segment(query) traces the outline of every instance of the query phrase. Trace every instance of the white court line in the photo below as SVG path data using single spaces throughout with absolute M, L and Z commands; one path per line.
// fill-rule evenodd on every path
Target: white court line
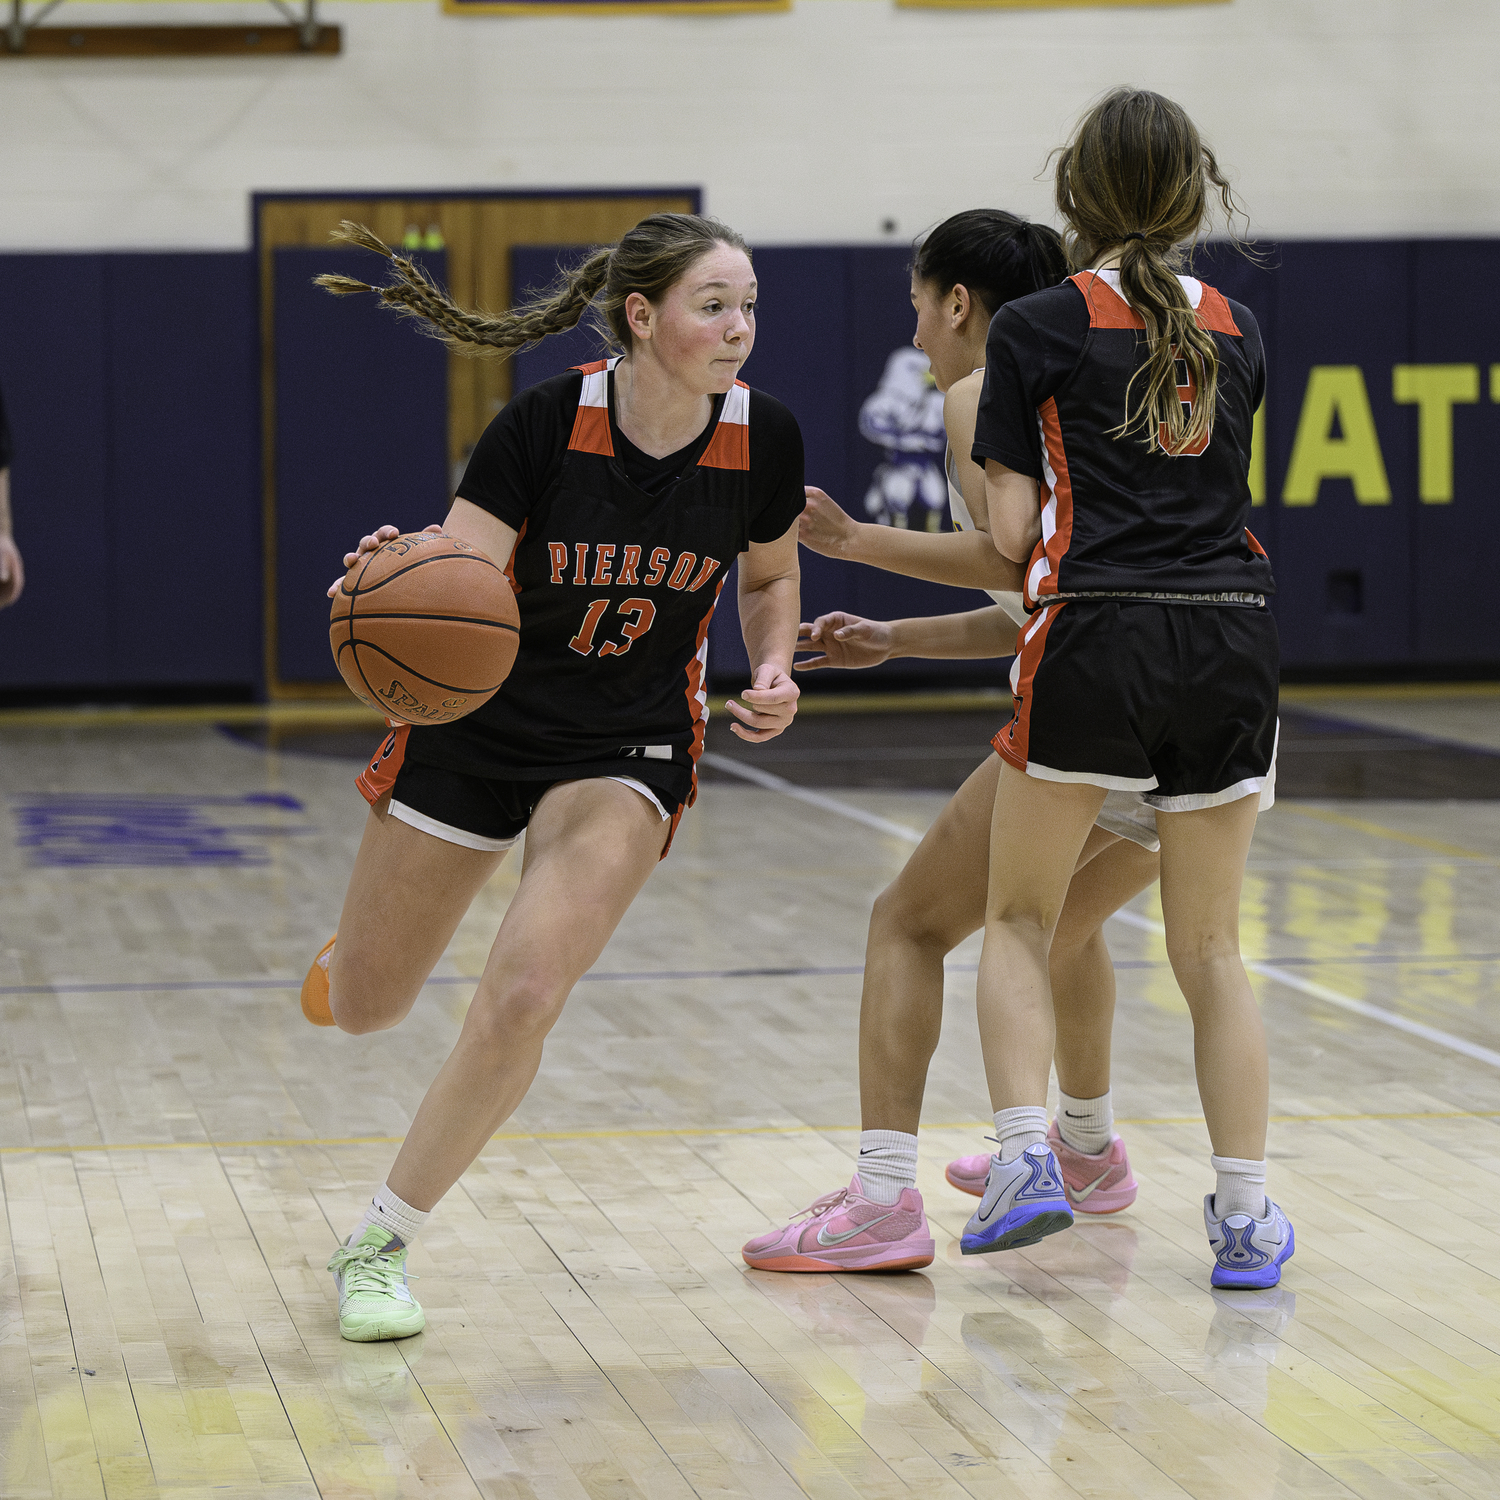
M 1500 1069 L 1499 1052 L 1308 980 L 1277 966 L 1246 959 L 1246 970 L 1317 1000 Z M 702 761 L 721 771 L 914 844 L 922 839 L 923 834 L 833 797 L 805 789 L 785 779 L 710 751 L 701 757 Z M 1159 923 L 1127 908 L 1113 913 L 1111 920 L 1164 937 L 1166 929 Z

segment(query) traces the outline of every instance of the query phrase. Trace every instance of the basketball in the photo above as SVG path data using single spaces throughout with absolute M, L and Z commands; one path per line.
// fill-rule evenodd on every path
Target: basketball
M 519 645 L 519 614 L 512 586 L 503 571 L 472 544 L 443 532 L 403 534 L 354 562 L 334 599 L 330 620 L 330 644 L 338 669 L 355 697 L 393 719 L 417 726 L 451 722 L 477 709 L 495 693 L 511 669 Z

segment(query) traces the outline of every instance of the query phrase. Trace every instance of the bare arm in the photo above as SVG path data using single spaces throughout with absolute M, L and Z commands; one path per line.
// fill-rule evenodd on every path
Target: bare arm
M 1021 589 L 1019 570 L 998 554 L 984 532 L 929 533 L 855 522 L 824 491 L 807 487 L 807 505 L 800 522 L 800 540 L 813 551 L 826 556 L 863 563 L 907 576 L 955 586 L 1015 591 Z
M 423 529 L 429 532 L 444 531 L 474 545 L 502 569 L 508 565 L 518 537 L 517 531 L 489 512 L 463 499 L 454 499 L 443 526 L 431 525 Z M 345 571 L 360 557 L 402 534 L 395 525 L 385 525 L 361 539 L 355 550 L 344 556 Z M 327 591 L 328 597 L 335 597 L 343 577 L 332 582 Z
M 18 600 L 24 587 L 24 570 L 20 553 L 13 540 L 9 490 L 9 467 L 0 468 L 0 609 L 13 604 Z
M 1004 657 L 1014 651 L 1017 626 L 1002 607 L 995 605 L 972 611 L 888 622 L 876 621 L 844 613 L 831 613 L 799 628 L 799 651 L 819 651 L 823 654 L 796 664 L 798 671 L 828 667 L 851 669 L 870 667 L 895 658 L 966 659 Z
M 1041 536 L 1040 491 L 1037 480 L 1012 470 L 995 460 L 987 459 L 985 465 L 985 485 L 990 525 L 995 547 L 1002 556 L 1024 568 Z
M 741 694 L 745 705 L 729 700 L 727 709 L 739 722 L 730 727 L 739 738 L 754 741 L 771 739 L 788 727 L 796 711 L 799 690 L 790 675 L 797 638 L 800 609 L 800 573 L 797 551 L 797 527 L 796 523 L 774 543 L 752 543 L 739 559 L 738 593 L 742 632 L 752 669 L 752 686 Z

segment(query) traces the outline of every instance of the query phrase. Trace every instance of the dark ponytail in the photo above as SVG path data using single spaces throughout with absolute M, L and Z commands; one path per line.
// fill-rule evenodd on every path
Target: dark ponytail
M 998 209 L 973 209 L 956 214 L 934 228 L 915 245 L 911 271 L 921 280 L 936 286 L 943 296 L 962 283 L 990 317 L 1009 301 L 1055 285 L 1067 275 L 1068 265 L 1060 236 L 1050 227 L 1030 222 L 1014 214 Z

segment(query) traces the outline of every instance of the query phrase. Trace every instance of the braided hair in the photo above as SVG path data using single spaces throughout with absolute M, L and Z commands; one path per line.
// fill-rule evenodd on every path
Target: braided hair
M 374 292 L 384 306 L 423 325 L 423 331 L 463 355 L 500 358 L 575 327 L 589 314 L 609 345 L 628 351 L 631 339 L 624 304 L 636 292 L 657 303 L 700 257 L 722 243 L 750 254 L 748 245 L 736 231 L 708 216 L 665 213 L 643 219 L 613 246 L 596 248 L 579 265 L 563 270 L 550 289 L 497 316 L 459 307 L 417 263 L 392 249 L 365 227 L 344 219 L 330 238 L 380 254 L 391 262 L 393 277 L 379 287 L 339 274 L 322 274 L 314 282 L 335 295 Z

